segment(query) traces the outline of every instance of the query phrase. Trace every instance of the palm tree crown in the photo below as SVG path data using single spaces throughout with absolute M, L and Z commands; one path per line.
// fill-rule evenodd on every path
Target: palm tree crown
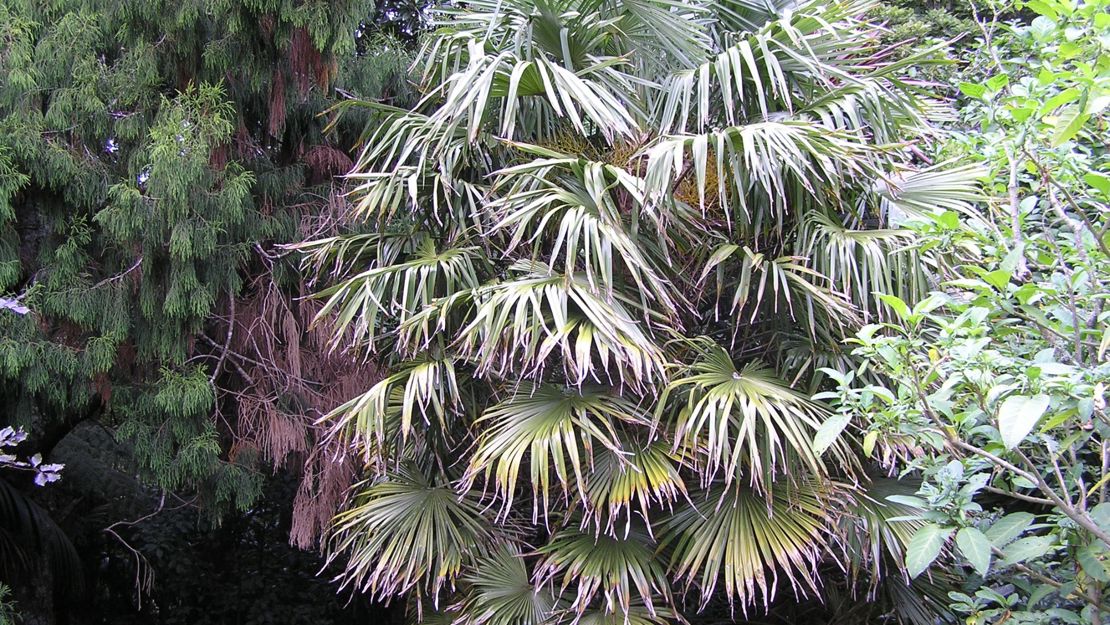
M 867 478 L 855 446 L 839 438 L 813 443 L 829 413 L 811 397 L 823 368 L 848 361 L 838 342 L 855 327 L 887 315 L 875 291 L 913 297 L 927 286 L 903 232 L 887 218 L 892 209 L 911 215 L 974 200 L 973 170 L 915 167 L 906 146 L 928 135 L 930 117 L 942 111 L 902 71 L 922 57 L 890 61 L 860 1 L 471 0 L 441 8 L 417 62 L 422 98 L 411 111 L 362 102 L 382 113 L 352 174 L 351 233 L 300 245 L 323 282 L 321 320 L 333 324 L 336 347 L 383 363 L 388 374 L 325 418 L 329 436 L 362 460 L 364 476 L 333 525 L 328 545 L 345 585 L 381 598 L 408 596 L 419 619 L 471 624 L 662 623 L 692 618 L 701 611 L 766 609 L 777 596 L 814 596 L 829 588 L 904 597 L 906 583 L 897 564 L 913 523 L 893 520 L 907 512 L 868 490 L 890 494 L 901 485 Z M 907 620 L 927 612 L 905 600 L 898 607 Z

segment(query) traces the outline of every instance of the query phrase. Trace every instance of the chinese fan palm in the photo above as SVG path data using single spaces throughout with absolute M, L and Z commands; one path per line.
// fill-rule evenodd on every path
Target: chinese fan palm
M 909 235 L 886 221 L 892 206 L 907 214 L 952 207 L 975 195 L 975 171 L 917 167 L 904 145 L 929 135 L 929 117 L 937 110 L 879 47 L 876 30 L 862 19 L 867 3 L 679 2 L 672 0 L 475 0 L 442 8 L 416 64 L 424 97 L 411 112 L 363 102 L 381 114 L 353 171 L 350 220 L 371 231 L 304 243 L 308 263 L 330 286 L 319 293 L 337 346 L 383 363 L 388 375 L 326 417 L 328 430 L 364 462 L 364 477 L 335 523 L 329 546 L 345 582 L 385 600 L 404 595 L 420 618 L 459 623 L 662 623 L 691 618 L 703 609 L 734 614 L 772 607 L 778 598 L 818 597 L 831 562 L 865 595 L 880 574 L 904 584 L 896 563 L 904 534 L 896 517 L 872 513 L 858 523 L 869 482 L 855 447 L 842 438 L 815 450 L 814 437 L 829 414 L 808 392 L 815 369 L 844 356 L 835 346 L 859 324 L 886 316 L 875 289 L 894 290 L 909 299 L 928 285 L 908 247 Z

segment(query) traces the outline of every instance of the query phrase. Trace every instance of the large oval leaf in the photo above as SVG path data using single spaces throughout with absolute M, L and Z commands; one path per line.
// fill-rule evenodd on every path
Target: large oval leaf
M 991 544 L 985 535 L 978 529 L 971 527 L 967 527 L 960 530 L 956 536 L 956 543 L 961 553 L 971 564 L 980 576 L 985 576 L 989 568 L 991 560 Z
M 938 557 L 947 539 L 952 534 L 952 529 L 939 526 L 935 524 L 929 524 L 920 528 L 914 535 L 907 546 L 905 563 L 907 571 L 911 578 L 915 578 L 927 569 Z
M 1047 409 L 1050 401 L 1047 395 L 1040 394 L 1032 397 L 1017 395 L 1008 397 L 1000 407 L 998 416 L 1000 433 L 1004 444 L 1007 449 L 1013 449 L 1027 436 Z

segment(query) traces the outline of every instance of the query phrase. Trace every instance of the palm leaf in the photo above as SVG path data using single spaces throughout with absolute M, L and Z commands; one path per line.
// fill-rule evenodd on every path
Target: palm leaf
M 622 443 L 620 452 L 608 449 L 599 451 L 586 486 L 586 499 L 588 503 L 582 525 L 593 523 L 596 530 L 615 535 L 622 511 L 627 525 L 631 520 L 634 506 L 646 522 L 650 519 L 650 508 L 656 506 L 669 506 L 686 494 L 686 487 L 679 470 L 678 459 L 663 440 L 647 444 Z
M 597 535 L 570 528 L 558 532 L 538 551 L 543 557 L 537 567 L 537 577 L 544 580 L 561 577 L 560 593 L 572 586 L 576 587 L 576 596 L 571 608 L 582 614 L 598 597 L 608 611 L 626 615 L 631 611 L 634 598 L 638 599 L 652 616 L 656 616 L 655 597 L 661 597 L 665 603 L 670 603 L 670 586 L 663 564 L 656 557 L 653 542 L 644 531 L 630 530 L 617 537 L 603 534 Z
M 661 202 L 670 198 L 675 185 L 686 176 L 693 175 L 699 203 L 704 211 L 708 194 L 718 198 L 729 220 L 757 231 L 766 226 L 764 220 L 773 221 L 775 229 L 782 229 L 791 204 L 789 197 L 799 201 L 809 197 L 825 201 L 827 195 L 852 186 L 849 180 L 870 171 L 869 154 L 874 151 L 848 134 L 830 130 L 808 122 L 783 121 L 755 123 L 697 135 L 680 135 L 662 139 L 649 148 L 646 180 L 649 202 Z M 707 170 L 714 167 L 717 189 L 706 188 Z
M 779 315 L 784 308 L 794 322 L 803 321 L 810 334 L 816 337 L 819 321 L 829 327 L 846 325 L 857 321 L 857 314 L 851 302 L 842 294 L 830 288 L 828 279 L 804 265 L 805 258 L 787 256 L 769 259 L 745 246 L 726 244 L 717 248 L 705 266 L 700 281 L 704 281 L 712 271 L 716 273 L 718 304 L 714 312 L 720 316 L 720 296 L 729 289 L 733 289 L 729 311 L 737 324 L 754 322 L 759 314 L 768 308 L 763 305 L 766 299 L 771 315 Z M 734 256 L 740 256 L 739 279 L 726 281 L 727 277 L 734 277 L 738 274 L 733 270 L 726 271 L 726 262 Z
M 712 598 L 719 583 L 723 585 L 729 603 L 739 603 L 744 609 L 761 599 L 765 610 L 776 594 L 780 575 L 788 582 L 796 595 L 815 594 L 820 583 L 815 571 L 821 554 L 829 548 L 825 533 L 828 505 L 822 487 L 810 484 L 776 486 L 774 497 L 770 499 L 739 487 L 712 490 L 695 499 L 695 505 L 678 510 L 666 523 L 663 545 L 674 548 L 669 564 L 675 576 L 686 581 L 687 586 L 697 583 L 703 607 Z
M 727 485 L 744 475 L 753 485 L 769 487 L 778 474 L 790 475 L 795 469 L 793 462 L 800 462 L 811 474 L 826 475 L 827 471 L 824 461 L 813 449 L 812 440 L 823 419 L 824 410 L 787 386 L 766 366 L 756 361 L 738 369 L 724 349 L 713 343 L 698 344 L 701 353 L 695 363 L 683 368 L 665 389 L 656 414 L 658 420 L 671 409 L 676 446 L 698 471 L 702 484 L 708 484 L 721 473 Z M 838 443 L 827 454 L 846 468 L 851 468 L 850 453 Z M 672 395 L 680 399 L 673 409 L 668 401 Z
M 328 563 L 344 558 L 344 569 L 335 579 L 344 588 L 349 586 L 376 599 L 383 600 L 413 590 L 437 595 L 444 585 L 459 577 L 466 560 L 481 553 L 490 538 L 490 527 L 476 503 L 468 496 L 459 497 L 449 485 L 431 481 L 413 464 L 405 463 L 385 478 L 355 484 L 351 504 L 334 519 L 328 540 Z
M 599 388 L 562 388 L 552 385 L 534 386 L 523 382 L 508 399 L 488 409 L 475 423 L 481 429 L 465 481 L 468 485 L 481 474 L 488 483 L 492 475 L 495 494 L 502 499 L 502 515 L 507 514 L 512 507 L 519 477 L 526 459 L 533 493 L 533 521 L 537 519 L 541 506 L 545 515 L 550 508 L 552 490 L 552 469 L 565 498 L 574 487 L 580 496 L 585 494 L 587 480 L 584 475 L 592 468 L 596 446 L 617 453 L 623 453 L 616 429 L 620 423 L 645 425 L 648 420 L 636 406 Z
M 362 450 L 367 463 L 376 458 L 384 457 L 392 447 L 409 436 L 417 413 L 427 424 L 433 415 L 441 427 L 446 428 L 449 414 L 458 412 L 461 394 L 453 361 L 447 358 L 427 359 L 403 363 L 390 374 L 364 393 L 344 403 L 320 419 L 317 423 L 326 427 L 325 440 L 340 439 L 345 446 L 352 445 Z
M 372 352 L 376 347 L 376 340 L 386 320 L 401 323 L 424 308 L 437 298 L 479 285 L 479 273 L 483 260 L 480 251 L 474 247 L 445 247 L 439 250 L 430 238 L 422 237 L 411 254 L 396 262 L 373 267 L 318 293 L 317 297 L 327 299 L 317 315 L 317 320 L 335 315 L 335 341 L 346 338 Z
M 815 270 L 827 277 L 838 290 L 846 294 L 861 311 L 884 318 L 890 314 L 886 306 L 875 297 L 876 293 L 894 294 L 908 302 L 916 301 L 928 291 L 928 282 L 917 256 L 909 246 L 912 239 L 910 231 L 899 229 L 850 229 L 834 217 L 816 211 L 810 215 L 802 230 L 799 239 L 801 245 L 800 254 L 808 258 Z
M 883 214 L 890 218 L 892 208 L 910 217 L 920 217 L 947 210 L 957 211 L 975 217 L 979 216 L 974 207 L 985 198 L 978 183 L 984 177 L 985 171 L 981 166 L 971 165 L 952 167 L 950 163 L 943 163 L 920 171 L 909 171 L 893 173 L 875 183 L 874 190 L 881 197 L 884 207 Z
M 477 560 L 473 570 L 461 579 L 467 589 L 459 607 L 461 617 L 453 621 L 456 625 L 542 625 L 550 620 L 551 616 L 560 607 L 549 589 L 531 582 L 522 555 L 507 544 L 495 549 L 488 555 Z
M 900 579 L 909 582 L 908 577 L 904 574 L 905 550 L 911 538 L 924 523 L 919 517 L 921 510 L 900 501 L 891 501 L 890 497 L 915 495 L 920 485 L 910 481 L 879 477 L 875 477 L 864 484 L 845 509 L 846 514 L 840 518 L 838 532 L 842 537 L 854 579 L 865 571 L 870 574 L 872 591 L 882 578 L 901 571 Z
M 575 159 L 545 159 L 499 172 L 506 179 L 516 181 L 497 183 L 509 187 L 502 197 L 489 206 L 501 217 L 491 229 L 491 235 L 505 229 L 512 232 L 505 253 L 510 253 L 523 242 L 532 244 L 534 255 L 548 254 L 547 265 L 555 267 L 562 263 L 566 274 L 581 269 L 593 291 L 611 297 L 622 273 L 632 278 L 642 295 L 641 306 L 653 305 L 666 314 L 674 314 L 676 308 L 672 286 L 659 269 L 659 261 L 644 253 L 653 247 L 632 233 L 611 190 L 620 187 L 632 201 L 643 201 L 642 181 L 613 165 Z M 654 245 L 666 248 L 666 241 L 656 241 Z M 664 234 L 664 229 L 652 229 L 655 233 Z M 558 174 L 569 170 L 572 176 Z
M 588 281 L 580 275 L 551 274 L 541 263 L 518 263 L 515 268 L 528 272 L 523 277 L 484 287 L 474 296 L 478 302 L 474 320 L 462 333 L 460 349 L 464 355 L 476 359 L 478 373 L 503 376 L 510 371 L 516 371 L 527 377 L 540 377 L 549 355 L 561 355 L 565 376 L 576 385 L 589 380 L 612 379 L 614 372 L 619 382 L 637 386 L 651 382 L 662 375 L 664 355 L 627 309 L 635 303 L 620 296 L 608 301 L 595 294 Z

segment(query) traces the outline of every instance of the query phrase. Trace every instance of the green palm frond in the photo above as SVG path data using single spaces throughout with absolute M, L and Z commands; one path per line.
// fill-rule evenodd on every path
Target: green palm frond
M 445 247 L 437 249 L 435 242 L 428 237 L 422 237 L 413 252 L 393 263 L 373 267 L 318 293 L 317 297 L 327 299 L 316 319 L 335 316 L 335 340 L 346 338 L 373 351 L 383 324 L 388 320 L 400 323 L 423 309 L 437 298 L 463 290 L 479 287 L 479 273 L 483 258 L 476 247 Z
M 288 247 L 302 255 L 302 268 L 305 273 L 313 274 L 320 278 L 328 276 L 345 276 L 356 268 L 376 264 L 389 265 L 396 261 L 399 255 L 411 253 L 425 234 L 419 233 L 370 232 L 372 233 L 350 233 L 302 242 Z
M 834 132 L 807 121 L 757 122 L 698 135 L 680 135 L 661 139 L 649 148 L 646 180 L 649 202 L 663 201 L 671 196 L 675 185 L 687 176 L 693 176 L 699 203 L 704 208 L 707 194 L 718 197 L 728 219 L 757 231 L 766 226 L 762 220 L 773 221 L 775 229 L 781 229 L 791 207 L 786 198 L 825 197 L 825 193 L 851 186 L 850 179 L 864 175 L 870 169 L 868 157 L 874 150 L 846 133 Z M 717 181 L 717 189 L 706 188 L 707 172 L 712 167 Z
M 650 521 L 650 507 L 669 507 L 686 494 L 686 487 L 679 470 L 679 460 L 664 441 L 656 441 L 648 444 L 623 443 L 620 452 L 608 449 L 598 451 L 586 487 L 586 499 L 588 503 L 583 520 L 584 525 L 594 524 L 595 530 L 613 534 L 618 531 L 623 509 L 625 526 L 632 520 L 634 505 L 645 521 Z
M 633 599 L 637 598 L 652 616 L 656 616 L 655 599 L 660 597 L 663 603 L 670 604 L 670 586 L 664 565 L 656 556 L 654 541 L 642 530 L 629 530 L 616 537 L 604 534 L 595 534 L 568 527 L 558 532 L 539 551 L 542 557 L 536 572 L 537 577 L 544 580 L 559 578 L 560 594 L 574 585 L 576 595 L 571 607 L 582 615 L 597 599 L 607 611 L 625 615 L 632 611 Z
M 459 608 L 460 618 L 451 622 L 457 625 L 543 625 L 550 622 L 553 613 L 561 608 L 549 589 L 531 581 L 522 555 L 512 547 L 504 545 L 494 549 L 487 555 L 476 560 L 473 571 L 463 576 L 462 583 L 467 587 Z
M 883 214 L 889 215 L 891 207 L 911 217 L 919 217 L 948 210 L 961 212 L 975 217 L 979 214 L 972 207 L 985 199 L 979 184 L 986 172 L 979 164 L 954 167 L 949 163 L 942 163 L 929 168 L 917 171 L 896 172 L 876 181 L 874 191 L 881 197 L 884 208 Z
M 430 119 L 431 124 L 451 134 L 465 127 L 469 142 L 476 141 L 487 117 L 500 109 L 502 122 L 499 130 L 502 136 L 511 139 L 516 135 L 516 112 L 524 103 L 521 99 L 538 96 L 555 117 L 567 120 L 581 133 L 587 134 L 587 126 L 599 129 L 611 140 L 618 136 L 632 136 L 639 125 L 626 104 L 604 83 L 593 79 L 593 74 L 611 69 L 616 61 L 602 61 L 589 67 L 573 70 L 540 56 L 528 60 L 516 58 L 510 54 L 480 55 L 481 41 L 471 41 L 470 62 L 468 67 L 451 75 L 443 85 L 444 100 Z
M 830 129 L 848 131 L 867 132 L 880 144 L 895 143 L 907 134 L 909 130 L 928 128 L 928 121 L 925 105 L 884 81 L 869 77 L 858 77 L 849 82 L 835 86 L 819 97 L 809 101 L 798 111 L 800 117 L 817 120 Z
M 712 59 L 692 69 L 674 73 L 662 87 L 656 117 L 661 121 L 663 132 L 686 132 L 688 121 L 693 118 L 692 131 L 698 132 L 711 127 L 723 117 L 724 125 L 735 126 L 749 119 L 767 119 L 771 112 L 794 110 L 795 106 L 795 88 L 800 82 L 811 88 L 815 86 L 831 87 L 834 77 L 847 76 L 820 57 L 831 41 L 838 48 L 837 34 L 829 24 L 807 21 L 814 28 L 809 32 L 802 32 L 788 20 L 781 20 L 746 35 Z
M 619 5 L 623 12 L 618 25 L 620 32 L 629 39 L 622 49 L 641 51 L 645 66 L 653 69 L 667 67 L 667 62 L 673 59 L 681 66 L 692 67 L 702 62 L 711 44 L 708 27 L 712 19 L 709 5 L 679 0 L 622 0 Z
M 522 383 L 508 399 L 488 409 L 475 423 L 481 429 L 465 480 L 470 484 L 481 474 L 488 483 L 491 476 L 496 495 L 502 499 L 502 514 L 507 514 L 513 503 L 521 471 L 527 461 L 533 496 L 533 520 L 537 519 L 541 506 L 545 515 L 550 508 L 552 489 L 552 470 L 565 498 L 575 489 L 580 496 L 584 495 L 587 483 L 586 474 L 592 470 L 595 447 L 604 448 L 619 454 L 623 452 L 617 430 L 620 424 L 645 425 L 649 420 L 635 405 L 600 388 L 570 388 Z
M 434 416 L 440 426 L 445 427 L 449 414 L 458 413 L 461 393 L 453 361 L 447 358 L 427 359 L 403 363 L 392 373 L 373 386 L 366 392 L 344 403 L 320 419 L 317 423 L 326 427 L 325 440 L 336 438 L 363 451 L 365 461 L 384 455 L 396 442 L 398 434 L 402 442 L 410 435 L 417 412 L 426 423 Z
M 916 301 L 929 290 L 928 282 L 915 253 L 908 247 L 911 240 L 911 232 L 900 229 L 850 229 L 834 217 L 815 211 L 803 226 L 800 237 L 800 255 L 809 258 L 812 267 L 830 280 L 840 292 L 845 293 L 860 310 L 884 318 L 890 314 L 885 305 L 875 297 L 875 293 L 894 294 L 909 302 Z
M 921 511 L 900 501 L 889 501 L 890 496 L 914 496 L 920 485 L 911 481 L 880 477 L 875 477 L 864 484 L 858 493 L 854 493 L 845 510 L 846 514 L 840 519 L 838 533 L 842 537 L 854 578 L 866 570 L 872 581 L 872 590 L 884 576 L 894 576 L 908 582 L 908 577 L 903 573 L 898 575 L 904 567 L 906 547 L 914 534 L 925 522 L 918 518 Z
M 459 497 L 449 484 L 430 481 L 414 464 L 406 463 L 383 479 L 361 482 L 352 487 L 352 502 L 334 519 L 327 545 L 329 563 L 341 556 L 345 559 L 344 569 L 336 578 L 342 585 L 382 600 L 413 590 L 438 594 L 441 589 L 460 575 L 464 561 L 481 553 L 490 539 L 490 527 L 475 501 L 468 496 Z
M 790 475 L 798 461 L 813 475 L 826 475 L 827 471 L 824 460 L 812 447 L 813 436 L 823 420 L 824 409 L 785 385 L 771 369 L 756 361 L 738 369 L 725 350 L 714 344 L 701 345 L 698 360 L 680 371 L 666 388 L 655 416 L 661 419 L 670 405 L 667 400 L 674 395 L 678 401 L 672 410 L 678 413 L 670 417 L 676 437 L 675 445 L 698 471 L 704 485 L 722 474 L 726 485 L 743 477 L 753 484 L 762 487 L 769 487 L 778 474 Z M 839 443 L 825 453 L 845 467 L 851 469 L 850 452 Z
M 653 305 L 665 313 L 674 314 L 676 307 L 672 287 L 659 267 L 659 259 L 650 258 L 649 249 L 665 249 L 666 241 L 647 242 L 632 233 L 611 190 L 617 186 L 635 200 L 643 198 L 642 181 L 614 165 L 571 159 L 545 159 L 499 172 L 507 179 L 516 181 L 506 191 L 504 196 L 489 206 L 501 219 L 490 229 L 491 235 L 503 230 L 512 231 L 506 252 L 510 253 L 523 242 L 533 246 L 533 255 L 549 254 L 548 266 L 564 266 L 568 274 L 581 267 L 592 291 L 610 296 L 619 283 L 615 278 L 623 273 L 632 278 L 641 293 L 642 307 Z M 661 236 L 667 230 L 651 229 Z
M 765 610 L 778 590 L 780 575 L 788 582 L 796 595 L 816 594 L 819 584 L 816 569 L 819 558 L 829 547 L 826 532 L 829 504 L 822 487 L 814 484 L 776 485 L 773 499 L 739 487 L 717 488 L 695 497 L 695 505 L 678 510 L 666 523 L 663 544 L 673 549 L 669 565 L 675 577 L 685 580 L 687 587 L 697 584 L 703 605 L 711 599 L 718 585 L 722 584 L 730 603 L 738 602 L 746 609 L 761 599 Z
M 461 353 L 475 360 L 479 374 L 493 373 L 501 377 L 513 370 L 527 377 L 538 377 L 552 354 L 561 356 L 565 376 L 577 385 L 590 380 L 612 380 L 614 376 L 623 384 L 637 386 L 650 383 L 663 375 L 664 355 L 630 312 L 639 304 L 619 295 L 609 301 L 594 293 L 584 276 L 552 274 L 540 263 L 518 263 L 515 267 L 526 272 L 523 277 L 485 287 L 474 296 L 479 301 L 474 321 L 463 331 Z
M 769 259 L 745 246 L 726 244 L 717 248 L 706 263 L 700 281 L 704 281 L 715 270 L 717 281 L 718 304 L 714 314 L 720 316 L 720 296 L 729 289 L 733 290 L 729 312 L 737 324 L 754 322 L 758 314 L 767 308 L 762 305 L 766 299 L 772 315 L 781 315 L 785 310 L 794 322 L 802 322 L 811 334 L 818 333 L 818 320 L 828 326 L 852 324 L 857 321 L 857 314 L 851 302 L 841 293 L 830 288 L 826 277 L 806 266 L 804 258 L 788 256 Z M 734 270 L 725 271 L 725 263 L 734 256 L 740 256 L 739 280 L 725 282 L 727 278 L 737 276 Z

